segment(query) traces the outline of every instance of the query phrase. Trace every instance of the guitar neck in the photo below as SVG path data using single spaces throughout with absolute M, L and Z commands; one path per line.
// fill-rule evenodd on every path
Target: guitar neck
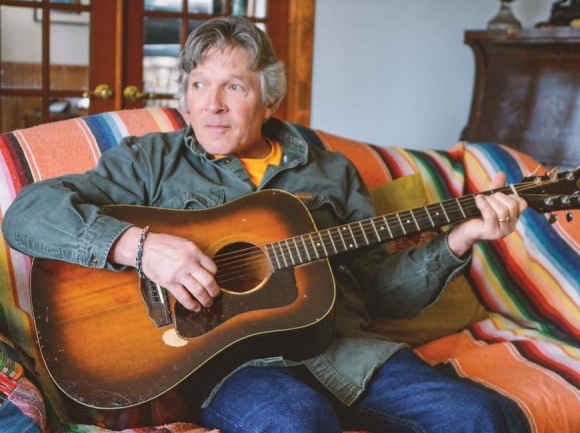
M 459 198 L 449 199 L 438 203 L 372 218 L 294 237 L 272 243 L 266 246 L 274 271 L 295 266 L 319 259 L 328 257 L 397 239 L 412 234 L 458 222 L 481 215 L 475 201 L 475 195 L 467 195 Z M 510 186 L 493 191 L 488 191 L 481 193 L 487 195 L 500 191 L 506 193 L 513 193 Z

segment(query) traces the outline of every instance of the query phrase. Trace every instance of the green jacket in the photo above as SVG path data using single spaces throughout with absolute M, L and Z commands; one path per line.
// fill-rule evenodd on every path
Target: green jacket
M 277 189 L 296 194 L 309 210 L 319 230 L 372 217 L 374 213 L 368 192 L 354 166 L 340 153 L 325 151 L 309 144 L 302 130 L 273 118 L 263 126 L 263 135 L 282 142 L 283 156 L 280 166 L 269 166 L 260 185 L 254 186 L 237 158 L 210 159 L 196 140 L 191 128 L 169 133 L 157 133 L 139 137 L 127 137 L 116 147 L 105 152 L 95 169 L 79 175 L 70 175 L 38 182 L 23 189 L 5 215 L 2 228 L 10 246 L 30 256 L 64 260 L 89 267 L 119 270 L 117 265 L 106 261 L 113 242 L 131 225 L 102 214 L 98 206 L 113 204 L 128 204 L 183 209 L 202 209 L 214 207 L 261 189 Z M 360 396 L 373 372 L 404 345 L 366 331 L 371 317 L 406 318 L 414 316 L 437 299 L 447 283 L 468 262 L 456 258 L 448 248 L 445 234 L 419 247 L 389 256 L 383 245 L 355 257 L 347 256 L 331 259 L 337 292 L 334 313 L 318 330 L 318 354 L 305 360 L 278 356 L 250 360 L 252 365 L 291 365 L 300 360 L 331 391 L 346 404 L 351 404 Z

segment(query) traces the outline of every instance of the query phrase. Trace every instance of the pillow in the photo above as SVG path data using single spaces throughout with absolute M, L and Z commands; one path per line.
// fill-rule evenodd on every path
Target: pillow
M 448 285 L 446 289 L 437 301 L 412 319 L 373 319 L 370 327 L 371 331 L 386 335 L 395 341 L 404 342 L 413 347 L 459 331 L 477 322 L 487 318 L 488 314 L 484 307 L 478 301 L 464 275 L 458 274 Z M 420 172 L 393 180 L 370 190 L 371 196 L 377 215 L 382 215 L 424 206 L 429 205 Z M 402 249 L 419 245 L 437 236 L 442 231 L 438 229 L 423 232 L 394 240 L 387 245 L 390 252 L 394 253 Z
M 24 352 L 0 332 L 0 431 L 44 431 L 46 424 L 46 417 L 43 397 L 33 380 L 35 380 L 34 375 L 30 373 L 31 370 L 24 367 L 29 362 Z

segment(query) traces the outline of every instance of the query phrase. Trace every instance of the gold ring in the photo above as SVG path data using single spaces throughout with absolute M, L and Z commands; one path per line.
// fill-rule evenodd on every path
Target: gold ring
M 498 221 L 499 223 L 508 222 L 510 221 L 510 216 L 508 215 L 507 217 L 503 218 L 498 218 Z

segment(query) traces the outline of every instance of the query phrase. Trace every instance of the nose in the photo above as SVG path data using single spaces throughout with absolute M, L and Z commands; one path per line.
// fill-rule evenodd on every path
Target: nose
M 216 88 L 209 92 L 208 96 L 207 105 L 207 110 L 214 114 L 222 112 L 226 109 L 225 101 L 222 89 Z

